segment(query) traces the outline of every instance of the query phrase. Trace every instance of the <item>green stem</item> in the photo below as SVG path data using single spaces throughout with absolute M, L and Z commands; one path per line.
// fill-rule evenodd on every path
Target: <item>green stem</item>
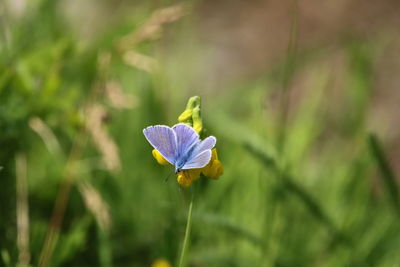
M 184 263 L 186 251 L 188 246 L 191 228 L 192 209 L 193 207 L 193 196 L 192 196 L 190 201 L 188 214 L 187 219 L 185 234 L 183 243 L 180 257 L 179 262 L 179 267 L 184 267 L 185 265 Z

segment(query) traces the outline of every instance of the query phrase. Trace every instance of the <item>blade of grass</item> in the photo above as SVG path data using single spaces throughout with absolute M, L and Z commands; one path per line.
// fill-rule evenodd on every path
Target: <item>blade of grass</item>
M 51 262 L 51 260 L 54 250 L 59 238 L 59 234 L 69 200 L 71 191 L 74 185 L 75 178 L 71 171 L 72 167 L 71 163 L 75 161 L 79 158 L 81 153 L 87 142 L 87 136 L 83 130 L 75 140 L 75 142 L 71 150 L 61 181 L 60 187 L 58 191 L 49 225 L 48 231 L 46 235 L 42 249 L 40 253 L 39 261 L 38 266 L 43 267 L 48 266 Z
M 277 147 L 279 152 L 282 152 L 284 148 L 286 140 L 286 132 L 290 103 L 290 83 L 293 76 L 295 70 L 296 56 L 297 52 L 298 32 L 298 5 L 297 0 L 292 0 L 292 18 L 290 30 L 289 43 L 288 42 L 286 61 L 283 67 L 282 84 L 281 94 L 280 99 L 281 112 L 280 117 L 280 123 L 278 131 L 278 138 Z
M 99 251 L 98 255 L 100 264 L 101 267 L 108 267 L 112 266 L 112 253 L 110 241 L 109 234 L 108 230 L 104 229 L 102 229 L 98 224 L 97 226 L 97 233 L 99 241 Z
M 31 255 L 29 247 L 29 235 L 30 231 L 29 226 L 30 226 L 29 217 L 28 189 L 27 174 L 27 159 L 25 153 L 20 153 L 16 155 L 16 172 L 17 206 L 17 246 L 19 254 L 18 258 L 18 262 L 17 266 L 28 266 L 30 261 Z
M 296 183 L 295 183 L 293 178 L 282 170 L 273 158 L 268 155 L 259 149 L 253 146 L 249 143 L 245 143 L 244 148 L 262 163 L 264 167 L 268 169 L 273 171 L 281 180 L 284 185 L 284 188 L 298 198 L 305 206 L 313 216 L 327 227 L 329 231 L 333 233 L 334 240 L 333 241 L 334 245 L 336 242 L 350 244 L 350 240 L 345 234 L 341 232 L 318 203 L 306 190 Z
M 395 175 L 391 168 L 389 163 L 386 157 L 383 149 L 381 144 L 379 140 L 375 134 L 371 133 L 368 137 L 368 143 L 371 155 L 376 162 L 380 171 L 384 186 L 386 192 L 389 197 L 392 204 L 398 215 L 400 215 L 400 211 L 399 192 L 397 184 Z

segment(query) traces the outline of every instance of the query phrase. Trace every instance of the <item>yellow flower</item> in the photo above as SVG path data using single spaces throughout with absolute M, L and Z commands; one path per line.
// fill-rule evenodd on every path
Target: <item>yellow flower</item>
M 181 186 L 186 187 L 190 185 L 199 178 L 201 173 L 205 176 L 212 179 L 217 179 L 223 174 L 224 170 L 221 162 L 218 158 L 217 149 L 213 147 L 212 152 L 212 156 L 209 163 L 203 168 L 186 170 L 182 171 L 177 174 L 177 181 Z M 152 151 L 153 156 L 159 164 L 164 165 L 171 165 L 155 148 Z
M 197 180 L 198 179 L 199 179 L 202 169 L 189 169 L 191 170 L 186 170 L 179 172 L 177 176 L 177 180 L 180 185 L 184 187 L 187 187 L 192 184 L 192 182 Z
M 171 267 L 170 263 L 167 260 L 163 259 L 159 259 L 155 260 L 152 264 L 151 267 Z
M 153 157 L 154 157 L 159 164 L 164 165 L 169 165 L 170 163 L 155 149 L 153 149 L 152 152 Z
M 205 176 L 212 179 L 218 179 L 223 173 L 224 172 L 222 164 L 218 159 L 218 156 L 216 148 L 213 148 L 212 151 L 212 156 L 210 161 L 205 167 L 201 169 L 204 176 Z

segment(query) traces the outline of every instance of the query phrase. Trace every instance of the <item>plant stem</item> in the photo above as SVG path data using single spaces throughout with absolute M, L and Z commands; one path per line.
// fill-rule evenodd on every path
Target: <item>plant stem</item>
M 286 61 L 283 66 L 282 85 L 280 101 L 281 110 L 280 119 L 280 124 L 278 130 L 278 140 L 277 144 L 279 153 L 283 153 L 284 148 L 286 140 L 286 131 L 289 112 L 290 104 L 290 100 L 291 82 L 293 75 L 295 71 L 296 58 L 297 54 L 298 32 L 298 15 L 298 0 L 292 0 L 292 17 L 290 29 L 289 41 L 287 49 Z
M 49 227 L 45 239 L 44 244 L 40 253 L 38 267 L 47 267 L 51 262 L 52 256 L 59 237 L 59 234 L 62 224 L 67 206 L 69 201 L 70 193 L 74 185 L 76 178 L 72 171 L 72 163 L 76 161 L 81 155 L 82 151 L 85 146 L 87 142 L 88 137 L 85 131 L 81 130 L 74 142 L 73 146 L 70 152 L 66 165 L 59 190 L 57 194 L 55 203 L 51 219 L 49 223 Z
M 183 243 L 180 257 L 179 262 L 179 267 L 183 267 L 185 266 L 184 261 L 185 263 L 185 256 L 189 241 L 190 234 L 191 228 L 192 209 L 193 207 L 193 195 L 192 195 L 189 206 L 188 214 L 187 219 L 185 234 Z

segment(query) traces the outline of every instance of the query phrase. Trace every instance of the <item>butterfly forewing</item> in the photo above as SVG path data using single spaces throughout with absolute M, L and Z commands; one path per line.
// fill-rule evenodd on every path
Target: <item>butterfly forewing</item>
M 172 127 L 172 128 L 175 132 L 177 139 L 177 157 L 180 158 L 184 158 L 194 145 L 195 145 L 200 142 L 199 137 L 199 136 L 195 130 L 191 127 L 185 124 L 181 123 Z
M 169 127 L 162 125 L 158 125 L 154 126 L 151 126 L 144 129 L 143 132 L 146 138 L 149 142 L 166 160 L 172 164 L 175 164 L 177 155 L 177 138 L 175 132 Z

